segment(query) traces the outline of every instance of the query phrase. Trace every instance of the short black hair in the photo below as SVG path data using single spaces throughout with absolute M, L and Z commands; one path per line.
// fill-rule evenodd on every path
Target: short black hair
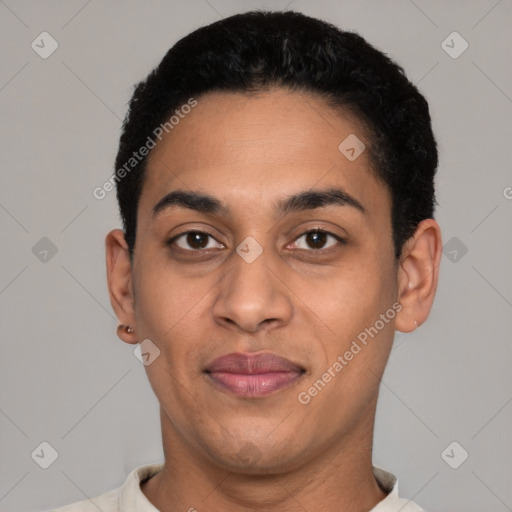
M 148 140 L 158 126 L 163 124 L 180 107 L 208 92 L 232 92 L 255 93 L 277 86 L 324 97 L 332 107 L 339 107 L 355 115 L 370 136 L 369 155 L 374 173 L 388 187 L 392 200 L 392 232 L 395 256 L 399 259 L 404 244 L 414 233 L 420 220 L 433 217 L 435 203 L 434 178 L 438 163 L 437 145 L 432 130 L 428 103 L 406 76 L 402 68 L 355 32 L 341 30 L 330 23 L 293 11 L 265 11 L 259 10 L 238 14 L 197 29 L 177 42 L 144 80 L 136 85 L 123 126 L 115 165 L 118 172 Z M 147 156 L 137 160 L 130 171 L 122 173 L 124 177 L 117 180 L 117 196 L 126 239 L 132 257 L 135 249 L 137 209 L 146 173 Z

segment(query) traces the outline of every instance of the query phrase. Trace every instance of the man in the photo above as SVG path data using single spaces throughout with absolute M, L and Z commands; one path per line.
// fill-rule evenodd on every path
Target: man
M 173 46 L 156 69 L 135 90 L 123 131 L 114 175 L 124 230 L 111 230 L 106 239 L 108 283 L 112 305 L 120 322 L 118 336 L 128 344 L 140 343 L 148 378 L 159 401 L 165 462 L 135 468 L 121 487 L 95 498 L 62 508 L 57 511 L 271 511 L 418 512 L 422 508 L 398 496 L 396 477 L 372 464 L 372 439 L 379 386 L 392 346 L 395 329 L 409 333 L 427 319 L 435 296 L 442 247 L 440 229 L 433 217 L 437 152 L 426 101 L 404 75 L 403 70 L 359 36 L 295 12 L 249 12 L 228 18 L 193 32 Z

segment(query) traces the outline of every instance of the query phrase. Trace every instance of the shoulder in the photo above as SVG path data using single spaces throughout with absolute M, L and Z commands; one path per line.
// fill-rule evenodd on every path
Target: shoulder
M 48 512 L 98 512 L 99 509 L 103 512 L 118 512 L 118 505 L 120 489 L 115 489 L 93 498 L 72 503 L 68 505 L 54 509 Z
M 425 510 L 418 505 L 411 501 L 403 498 L 398 498 L 397 504 L 398 508 L 395 510 L 402 512 L 426 512 Z
M 426 511 L 413 502 L 409 500 L 400 497 L 396 494 L 390 494 L 370 512 L 426 512 Z
M 395 475 L 375 465 L 373 469 L 375 477 L 380 486 L 388 495 L 370 511 L 372 512 L 427 512 L 412 501 L 399 496 L 397 479 Z
M 151 463 L 133 469 L 121 486 L 90 499 L 74 502 L 68 505 L 42 512 L 126 512 L 129 510 L 146 511 L 153 512 L 156 510 L 146 498 L 142 492 L 140 486 L 140 482 L 152 476 L 162 469 L 164 463 Z

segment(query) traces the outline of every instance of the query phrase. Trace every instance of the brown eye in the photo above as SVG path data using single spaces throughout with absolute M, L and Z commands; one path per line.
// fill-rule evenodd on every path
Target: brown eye
M 326 241 L 328 235 L 324 232 L 314 231 L 316 232 L 310 232 L 306 234 L 306 241 L 310 246 L 311 247 L 315 249 L 322 248 L 324 245 Z
M 215 240 L 210 234 L 205 232 L 199 231 L 189 231 L 176 236 L 168 241 L 169 245 L 176 243 L 177 246 L 185 250 L 196 251 L 204 249 L 208 249 L 215 248 L 215 246 L 209 246 L 209 239 Z M 222 244 L 218 244 L 223 248 Z
M 316 250 L 329 248 L 339 243 L 344 244 L 345 240 L 338 236 L 326 231 L 322 230 L 314 229 L 316 230 L 311 230 L 304 233 L 299 237 L 295 241 L 296 248 L 303 249 L 312 249 Z M 326 244 L 329 239 L 333 239 L 334 240 L 330 245 L 326 246 Z M 298 241 L 304 238 L 304 243 L 299 243 Z

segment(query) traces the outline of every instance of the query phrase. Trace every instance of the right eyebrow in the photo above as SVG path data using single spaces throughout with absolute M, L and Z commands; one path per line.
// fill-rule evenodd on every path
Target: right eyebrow
M 229 207 L 216 198 L 209 195 L 197 192 L 191 192 L 180 190 L 175 190 L 165 195 L 153 208 L 152 215 L 155 217 L 167 209 L 174 207 L 179 207 L 191 209 L 200 212 L 220 215 L 229 213 Z

